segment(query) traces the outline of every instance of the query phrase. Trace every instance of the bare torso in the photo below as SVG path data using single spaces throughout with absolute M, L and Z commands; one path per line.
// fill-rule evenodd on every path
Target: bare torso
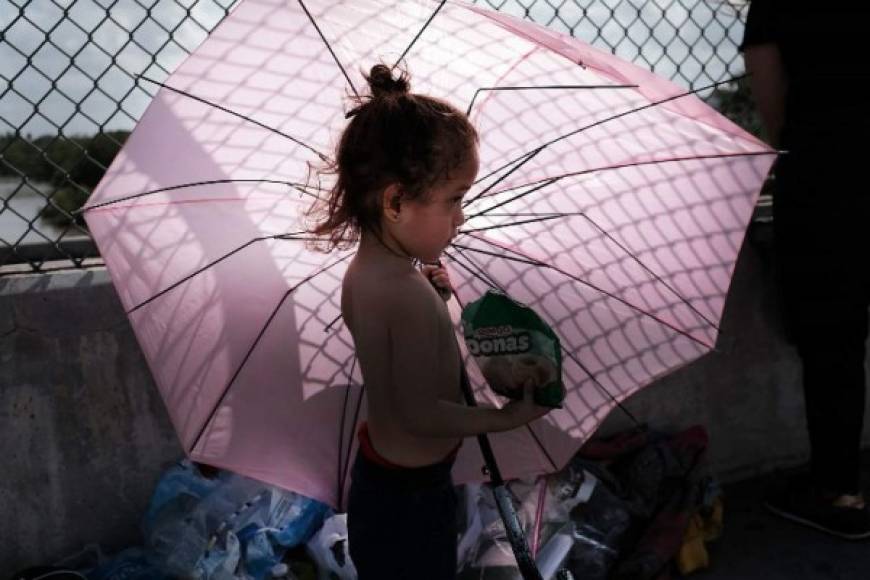
M 462 400 L 460 385 L 460 357 L 451 320 L 445 303 L 426 278 L 408 261 L 393 255 L 384 254 L 385 248 L 363 244 L 348 268 L 343 284 L 341 308 L 344 320 L 352 334 L 365 385 L 368 413 L 369 434 L 376 451 L 389 461 L 402 466 L 413 467 L 431 464 L 441 460 L 460 443 L 461 437 L 424 437 L 408 432 L 396 417 L 392 400 L 396 389 L 403 389 L 403 384 L 393 384 L 393 366 L 404 362 L 392 360 L 388 324 L 376 313 L 392 303 L 391 297 L 403 292 L 425 293 L 425 299 L 437 313 L 437 328 L 420 328 L 413 331 L 421 333 L 437 333 L 437 348 L 430 354 L 437 359 L 437 398 L 460 404 Z

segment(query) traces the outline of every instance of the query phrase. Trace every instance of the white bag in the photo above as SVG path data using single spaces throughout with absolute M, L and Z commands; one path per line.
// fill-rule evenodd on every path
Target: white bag
M 342 513 L 333 516 L 326 520 L 321 528 L 306 545 L 306 551 L 316 563 L 318 571 L 318 580 L 330 580 L 332 573 L 341 580 L 357 580 L 357 573 L 350 557 L 348 544 L 347 513 Z M 334 549 L 337 543 L 341 543 L 337 550 Z M 336 550 L 340 555 L 336 558 Z

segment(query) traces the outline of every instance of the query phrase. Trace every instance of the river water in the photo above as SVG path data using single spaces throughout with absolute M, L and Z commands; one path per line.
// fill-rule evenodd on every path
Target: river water
M 34 191 L 34 187 L 47 195 L 53 191 L 53 187 L 48 183 L 32 182 L 23 186 L 15 193 L 21 183 L 20 179 L 0 177 L 0 228 L 0 240 L 11 245 L 44 242 L 46 237 L 53 241 L 58 239 L 63 230 L 40 218 L 33 223 L 32 227 L 40 231 L 45 237 L 41 236 L 32 229 L 28 230 L 28 222 L 34 219 L 45 206 L 47 202 L 45 197 Z M 77 229 L 71 228 L 66 233 L 64 240 L 84 235 Z M 0 247 L 7 247 L 1 241 Z

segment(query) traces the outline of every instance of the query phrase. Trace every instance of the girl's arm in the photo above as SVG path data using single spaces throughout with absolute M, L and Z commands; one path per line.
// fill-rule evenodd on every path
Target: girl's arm
M 439 395 L 443 390 L 438 377 L 444 376 L 439 367 L 444 362 L 438 360 L 436 353 L 443 352 L 442 320 L 431 295 L 410 284 L 406 289 L 395 288 L 384 314 L 387 322 L 392 369 L 393 409 L 399 424 L 408 432 L 418 436 L 441 437 L 460 437 L 514 429 L 546 414 L 551 409 L 535 405 L 532 396 L 533 384 L 527 385 L 524 399 L 510 402 L 500 409 L 488 407 L 472 407 L 440 399 Z M 454 340 L 452 336 L 445 340 Z

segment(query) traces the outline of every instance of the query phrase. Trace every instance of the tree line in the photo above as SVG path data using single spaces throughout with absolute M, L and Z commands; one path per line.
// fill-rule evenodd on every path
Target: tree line
M 0 154 L 2 158 L 0 165 L 0 176 L 9 177 L 19 177 L 25 174 L 28 179 L 56 184 L 71 180 L 84 187 L 92 188 L 96 186 L 105 171 L 129 135 L 129 131 L 109 131 L 87 136 L 83 135 L 66 136 L 58 135 L 45 135 L 35 138 L 22 136 L 12 133 L 0 136 Z
M 23 179 L 50 184 L 52 191 L 50 195 L 52 203 L 48 203 L 42 212 L 41 217 L 59 225 L 70 223 L 70 218 L 67 214 L 83 206 L 91 192 L 96 186 L 129 135 L 129 131 L 110 131 L 89 135 L 44 135 L 35 138 L 14 133 L 10 133 L 0 136 L 0 177 Z M 76 221 L 81 226 L 86 225 L 80 216 Z

